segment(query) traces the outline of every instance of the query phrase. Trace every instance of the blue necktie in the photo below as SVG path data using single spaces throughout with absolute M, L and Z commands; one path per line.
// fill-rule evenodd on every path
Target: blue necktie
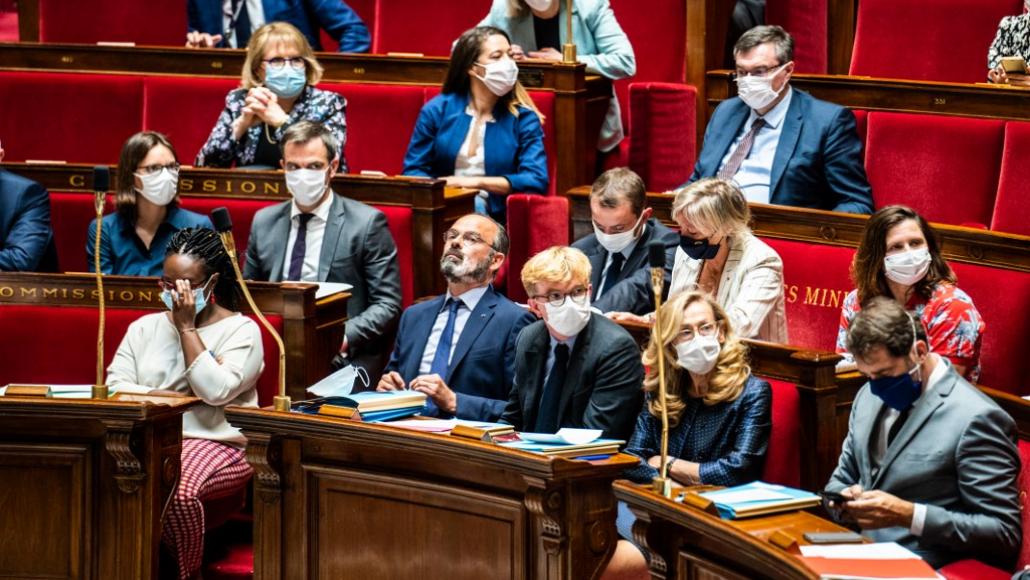
M 450 298 L 447 303 L 448 311 L 448 318 L 439 339 L 430 370 L 430 374 L 437 374 L 442 378 L 446 379 L 450 356 L 455 324 L 458 310 L 463 303 L 458 299 Z
M 558 431 L 560 424 L 559 409 L 561 401 L 561 396 L 565 381 L 570 352 L 569 347 L 563 343 L 558 343 L 554 349 L 555 359 L 541 396 L 534 431 L 540 433 L 554 433 Z
M 302 269 L 306 252 L 306 235 L 308 223 L 314 215 L 309 213 L 302 213 L 298 215 L 299 223 L 294 245 L 292 249 L 289 270 L 287 280 L 296 281 L 301 281 Z

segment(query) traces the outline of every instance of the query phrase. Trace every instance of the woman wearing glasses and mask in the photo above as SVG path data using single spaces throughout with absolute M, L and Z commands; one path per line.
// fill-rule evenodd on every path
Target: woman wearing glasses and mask
M 655 327 L 643 356 L 643 363 L 648 370 L 644 380 L 645 402 L 625 452 L 640 457 L 640 463 L 626 472 L 626 478 L 646 484 L 659 474 L 661 463 L 662 406 L 659 399 L 658 351 L 663 350 L 666 362 L 666 409 L 670 426 L 667 457 L 668 475 L 679 485 L 709 485 L 734 486 L 758 480 L 762 473 L 771 430 L 771 385 L 753 376 L 747 361 L 747 348 L 736 336 L 730 319 L 722 307 L 709 294 L 694 291 L 677 294 L 661 308 L 661 324 Z M 605 578 L 648 578 L 646 562 L 639 549 L 631 543 L 634 517 L 625 504 L 620 503 L 617 525 L 621 537 Z
M 305 36 L 295 26 L 282 22 L 274 22 L 261 27 L 251 35 L 243 68 L 241 86 L 228 94 L 225 107 L 209 137 L 197 156 L 196 165 L 210 167 L 240 167 L 278 169 L 282 158 L 279 142 L 287 127 L 300 120 L 316 121 L 328 127 L 340 145 L 340 173 L 346 173 L 347 167 L 342 151 L 346 140 L 345 99 L 342 95 L 314 88 L 324 74 Z
M 174 148 L 163 134 L 146 130 L 132 136 L 124 144 L 120 154 L 116 183 L 115 212 L 103 217 L 100 247 L 100 268 L 104 274 L 143 276 L 160 276 L 169 240 L 180 230 L 193 227 L 213 228 L 208 217 L 178 207 L 178 187 L 179 164 Z M 89 224 L 85 252 L 90 273 L 95 271 L 94 255 L 96 235 L 96 219 Z
M 257 407 L 256 382 L 262 370 L 264 357 L 258 324 L 238 311 L 240 289 L 230 260 L 217 233 L 209 229 L 190 229 L 179 230 L 170 242 L 164 262 L 161 297 L 169 311 L 145 315 L 130 325 L 108 369 L 107 384 L 113 387 L 126 385 L 145 386 L 165 394 L 198 397 L 203 402 L 184 414 L 181 472 L 176 491 L 165 517 L 162 539 L 176 557 L 180 579 L 195 578 L 199 571 L 203 554 L 204 512 L 202 501 L 234 494 L 247 484 L 252 471 L 245 459 L 243 434 L 225 420 L 223 408 L 228 405 Z
M 477 189 L 482 193 L 476 204 L 477 212 L 486 214 L 502 225 L 506 225 L 506 196 L 511 193 L 545 193 L 548 187 L 547 161 L 543 141 L 542 116 L 517 79 L 518 71 L 507 34 L 494 27 L 477 27 L 462 34 L 455 44 L 441 94 L 429 101 L 421 110 L 404 161 L 404 175 L 444 178 L 449 186 Z

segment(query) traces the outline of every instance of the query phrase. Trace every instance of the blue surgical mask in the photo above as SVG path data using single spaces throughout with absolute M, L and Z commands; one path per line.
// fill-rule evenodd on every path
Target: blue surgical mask
M 301 93 L 306 85 L 306 71 L 302 69 L 296 69 L 291 66 L 285 66 L 278 70 L 268 67 L 266 68 L 264 85 L 280 98 L 291 98 L 295 97 Z
M 912 376 L 919 368 L 918 364 L 911 370 L 901 375 L 892 377 L 883 377 L 869 380 L 871 392 L 882 400 L 888 406 L 898 411 L 904 411 L 910 408 L 919 397 L 922 389 L 922 381 L 915 381 Z
M 207 305 L 207 297 L 205 293 L 207 287 L 207 283 L 201 287 L 193 289 L 195 306 L 195 316 L 201 312 Z M 172 291 L 168 290 L 162 291 L 160 296 L 162 301 L 168 309 L 171 311 L 174 305 Z
M 712 244 L 706 239 L 696 240 L 692 238 L 680 235 L 680 246 L 689 257 L 695 260 L 708 260 L 714 258 L 718 253 L 721 244 Z

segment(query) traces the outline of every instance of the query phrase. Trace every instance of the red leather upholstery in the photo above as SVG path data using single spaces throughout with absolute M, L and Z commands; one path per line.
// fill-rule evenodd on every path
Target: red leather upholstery
M 49 43 L 85 43 L 90 44 L 100 41 L 134 42 L 140 45 L 156 45 L 181 46 L 185 44 L 187 25 L 186 1 L 182 0 L 150 0 L 146 2 L 128 2 L 121 0 L 68 1 L 64 0 L 39 0 L 39 41 Z
M 204 215 L 209 216 L 214 209 L 221 207 L 227 207 L 233 223 L 233 231 L 238 257 L 242 266 L 245 259 L 245 254 L 254 216 L 260 209 L 279 202 L 275 200 L 252 200 L 221 198 L 211 198 L 181 197 L 181 206 L 185 209 Z
M 929 221 L 953 224 L 990 224 L 993 211 L 1004 137 L 1004 121 L 916 114 L 872 112 L 868 114 L 865 163 L 874 198 L 875 208 L 900 203 L 915 208 Z
M 855 38 L 850 74 L 894 78 L 971 83 L 986 81 L 986 52 L 992 41 L 1002 16 L 1020 14 L 1022 6 L 1020 0 L 863 0 L 859 3 Z
M 795 385 L 782 381 L 761 377 L 768 381 L 772 388 L 772 429 L 762 477 L 762 481 L 795 487 L 800 487 L 800 455 L 797 451 L 800 441 L 800 398 Z
M 991 225 L 991 229 L 1006 232 L 1030 236 L 1030 180 L 1027 173 L 1027 160 L 1030 160 L 1030 122 L 1017 122 L 1011 121 L 1006 124 L 1004 145 L 997 193 Z
M 972 559 L 966 559 L 944 566 L 937 572 L 947 580 L 1009 580 L 1012 576 L 1012 572 L 1007 572 Z
M 378 0 L 374 29 L 372 28 L 373 52 L 380 54 L 395 52 L 421 53 L 427 56 L 449 56 L 452 44 L 464 31 L 473 27 L 488 14 L 491 4 L 491 0 L 464 0 L 459 4 L 441 4 L 419 0 Z
M 527 296 L 521 281 L 521 270 L 528 259 L 537 253 L 554 245 L 567 245 L 570 239 L 568 199 L 563 196 L 546 196 L 514 194 L 507 197 L 507 227 L 511 245 L 505 266 L 507 285 L 507 295 L 511 300 L 526 303 Z
M 412 235 L 413 221 L 413 214 L 410 207 L 404 207 L 380 205 L 375 205 L 375 207 L 384 213 L 388 223 L 388 227 L 397 245 L 398 257 L 398 265 L 400 273 L 402 297 L 402 309 L 413 303 L 414 297 L 413 280 L 414 276 L 413 253 L 414 240 Z M 427 265 L 420 265 L 420 267 L 437 268 L 436 263 Z
M 696 151 L 696 88 L 690 85 L 667 83 L 638 83 L 631 84 L 629 94 L 629 156 L 628 165 L 642 177 L 649 191 L 663 191 L 675 188 L 686 182 L 692 172 Z
M 868 112 L 869 111 L 854 109 L 852 111 L 856 120 L 856 131 L 860 140 L 863 144 L 863 162 L 865 159 L 865 155 L 867 136 Z
M 50 192 L 51 221 L 60 269 L 65 272 L 87 272 L 91 258 L 86 255 L 87 230 L 91 220 L 95 218 L 95 213 L 92 195 L 78 193 Z M 108 202 L 104 214 L 111 212 L 111 196 L 108 196 Z
M 116 163 L 123 141 L 142 127 L 142 82 L 139 77 L 129 76 L 31 72 L 4 72 L 0 77 L 0 125 L 6 161 L 45 160 L 62 160 L 72 162 L 98 162 Z
M 822 74 L 827 72 L 828 49 L 827 30 L 827 2 L 816 0 L 768 0 L 766 4 L 766 23 L 780 25 L 790 32 L 795 41 L 794 59 L 796 72 Z
M 206 141 L 224 106 L 227 93 L 240 85 L 237 79 L 193 77 L 148 76 L 143 78 L 143 129 L 163 132 L 175 147 L 181 163 L 192 165 L 200 149 Z
M 18 26 L 18 14 L 14 11 L 0 11 L 0 42 L 18 42 L 20 37 Z

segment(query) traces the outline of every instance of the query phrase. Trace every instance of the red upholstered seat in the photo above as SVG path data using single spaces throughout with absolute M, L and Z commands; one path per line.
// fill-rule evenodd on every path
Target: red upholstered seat
M 952 224 L 990 224 L 997 187 L 1004 135 L 1004 121 L 946 116 L 876 112 L 868 114 L 865 162 L 876 208 L 892 204 L 903 204 L 915 208 L 930 221 Z
M 1027 162 L 1030 157 L 1030 122 L 1010 122 L 1006 124 L 1004 145 L 997 193 L 991 225 L 991 229 L 1006 232 L 1030 236 L 1030 181 L 1026 172 Z
M 245 254 L 254 216 L 260 209 L 281 202 L 277 200 L 255 200 L 224 198 L 218 198 L 180 197 L 182 208 L 201 214 L 209 216 L 214 209 L 221 207 L 227 207 L 233 223 L 233 231 L 237 252 L 241 265 L 244 263 Z
M 856 131 L 860 140 L 863 144 L 863 161 L 865 157 L 865 154 L 867 135 L 868 111 L 863 110 L 853 109 L 852 111 L 856 120 Z
M 649 191 L 666 191 L 685 183 L 691 174 L 696 155 L 696 88 L 690 85 L 667 83 L 638 82 L 631 84 L 629 92 L 629 154 L 628 165 L 642 177 Z
M 855 250 L 849 248 L 769 238 L 762 238 L 783 259 L 787 318 L 790 344 L 825 350 L 834 351 L 843 300 L 852 287 L 849 276 L 849 268 Z
M 388 227 L 397 245 L 398 257 L 398 266 L 400 273 L 402 297 L 402 309 L 412 304 L 415 297 L 413 285 L 414 273 L 413 246 L 414 242 L 413 235 L 413 215 L 410 207 L 379 205 L 374 205 L 385 214 L 388 223 Z M 420 265 L 435 268 L 436 264 Z
M 520 277 L 522 267 L 529 258 L 541 251 L 555 245 L 567 245 L 569 241 L 569 218 L 568 199 L 563 196 L 546 196 L 515 194 L 507 197 L 507 226 L 511 246 L 505 266 L 507 285 L 507 296 L 512 300 L 518 302 L 527 302 L 527 296 Z
M 13 11 L 0 11 L 0 42 L 19 42 L 18 16 L 17 12 Z
M 133 42 L 142 45 L 182 46 L 185 42 L 187 26 L 187 12 L 184 0 L 150 0 L 146 2 L 128 2 L 121 0 L 68 1 L 64 0 L 38 0 L 39 20 L 39 41 L 50 43 L 85 43 L 90 44 L 100 41 Z
M 87 272 L 89 263 L 86 252 L 87 232 L 90 223 L 95 217 L 95 213 L 92 196 L 88 194 L 59 192 L 50 193 L 51 223 L 54 234 L 54 240 L 58 256 L 58 264 L 63 272 Z M 108 202 L 105 214 L 111 211 L 111 196 L 108 196 Z
M 894 78 L 971 83 L 986 81 L 986 52 L 994 37 L 1001 17 L 1021 13 L 1021 0 L 862 0 L 858 5 L 857 25 L 850 74 Z
M 491 0 L 464 0 L 459 4 L 441 4 L 419 0 L 379 0 L 372 34 L 374 53 L 383 54 L 390 52 L 422 53 L 427 56 L 449 56 L 452 44 L 464 31 L 475 26 L 488 14 L 491 4 Z
M 828 56 L 827 21 L 827 2 L 818 0 L 768 0 L 766 4 L 766 23 L 780 25 L 790 32 L 795 41 L 794 59 L 796 72 L 820 74 L 826 73 Z
M 164 132 L 175 148 L 181 163 L 192 165 L 197 153 L 206 141 L 225 103 L 225 97 L 229 91 L 239 86 L 239 79 L 192 77 L 148 76 L 143 78 L 143 129 Z
M 1019 395 L 1030 395 L 1030 359 L 1026 355 L 1025 335 L 1027 322 L 1030 318 L 1030 273 L 994 268 L 986 266 L 952 262 L 951 265 L 958 278 L 958 286 L 972 298 L 986 325 L 981 351 L 981 362 L 982 372 L 978 382 L 989 387 Z
M 0 131 L 5 151 L 5 161 L 23 161 L 27 159 L 93 163 L 116 163 L 124 139 L 142 128 L 142 82 L 140 77 L 132 76 L 32 72 L 4 72 L 0 77 Z
M 799 395 L 795 385 L 782 381 L 766 378 L 772 388 L 772 429 L 762 477 L 762 481 L 796 487 L 800 487 L 800 455 L 797 451 L 800 444 L 800 408 Z

